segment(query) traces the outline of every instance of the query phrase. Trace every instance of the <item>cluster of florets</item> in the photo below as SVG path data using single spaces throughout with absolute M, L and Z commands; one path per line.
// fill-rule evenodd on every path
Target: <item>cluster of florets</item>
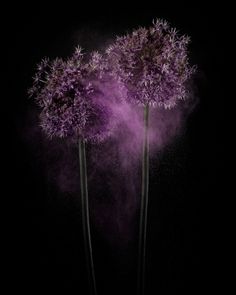
M 189 65 L 187 54 L 187 46 L 190 40 L 187 36 L 179 36 L 175 29 L 171 28 L 166 21 L 158 20 L 149 28 L 140 28 L 127 35 L 121 37 L 117 37 L 114 43 L 110 45 L 106 51 L 108 61 L 113 75 L 123 83 L 127 90 L 127 99 L 131 102 L 136 104 L 158 106 L 163 106 L 166 108 L 170 108 L 176 105 L 177 101 L 187 96 L 186 86 L 186 82 L 194 71 L 194 68 Z
M 34 79 L 33 87 L 29 91 L 30 95 L 35 97 L 36 101 L 42 109 L 40 117 L 41 125 L 43 129 L 49 137 L 62 137 L 83 138 L 84 140 L 99 141 L 106 137 L 109 132 L 109 114 L 110 110 L 102 99 L 101 87 L 98 87 L 98 83 L 104 78 L 105 66 L 101 55 L 96 52 L 90 55 L 86 63 L 85 58 L 81 51 L 81 48 L 77 48 L 75 52 L 71 58 L 65 61 L 61 59 L 56 59 L 51 62 L 45 58 L 38 66 L 38 70 Z

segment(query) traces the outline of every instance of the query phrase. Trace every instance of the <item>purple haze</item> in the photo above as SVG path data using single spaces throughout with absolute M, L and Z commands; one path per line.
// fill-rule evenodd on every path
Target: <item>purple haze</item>
M 98 132 L 91 134 L 94 125 L 88 128 L 90 132 L 86 134 L 85 122 L 78 121 L 78 112 L 68 104 L 68 109 L 78 126 L 82 127 L 84 139 L 88 139 L 87 152 L 89 193 L 92 224 L 112 243 L 119 243 L 124 244 L 132 239 L 133 230 L 135 225 L 135 218 L 140 198 L 141 172 L 141 160 L 143 140 L 143 105 L 149 85 L 141 92 L 141 96 L 134 95 L 141 87 L 143 76 L 138 75 L 137 89 L 133 92 L 135 84 L 130 86 L 130 82 L 126 75 L 121 79 L 117 75 L 115 79 L 107 74 L 104 79 L 91 78 L 86 72 L 88 78 L 86 87 L 82 89 L 88 95 L 92 84 L 92 98 L 96 100 L 95 107 L 95 113 L 102 114 L 98 119 L 104 124 L 104 129 L 99 125 Z M 182 82 L 187 86 L 187 79 L 193 70 L 188 64 L 186 58 L 186 45 L 188 40 L 184 37 L 173 43 L 182 59 L 182 70 L 179 62 L 177 72 L 170 74 L 170 69 L 177 60 L 172 59 L 170 47 L 171 37 L 176 38 L 176 31 L 171 31 L 170 38 L 164 44 L 168 43 L 169 57 L 168 67 L 155 72 L 153 80 L 162 72 L 167 71 L 162 86 L 171 83 L 171 100 L 166 100 L 165 108 L 150 108 L 150 125 L 149 129 L 150 141 L 150 157 L 164 148 L 167 144 L 171 143 L 183 129 L 187 116 L 195 104 L 192 94 L 188 93 L 188 99 L 184 99 L 186 95 Z M 55 139 L 50 140 L 44 139 L 43 143 L 44 151 L 45 171 L 51 182 L 57 184 L 61 191 L 71 193 L 75 198 L 79 195 L 78 150 L 73 141 L 62 141 Z M 74 123 L 67 120 L 71 116 L 66 113 L 66 122 L 60 112 L 58 116 L 59 122 L 59 130 L 49 116 L 49 122 L 45 120 L 45 116 L 43 113 L 43 128 L 50 135 L 57 135 L 61 137 L 77 134 L 78 130 L 73 127 Z M 167 95 L 166 91 L 161 93 L 160 100 L 157 100 L 157 96 L 150 98 L 156 100 L 148 102 L 154 106 L 162 106 L 163 98 Z M 79 113 L 91 112 L 90 105 L 79 108 Z M 69 85 L 73 90 L 76 86 L 76 81 L 69 79 Z M 68 88 L 68 82 L 66 88 L 61 90 L 63 95 L 67 100 Z M 111 120 L 105 121 L 100 119 L 105 117 L 103 105 L 105 104 L 105 112 Z M 129 63 L 122 61 L 121 65 L 134 65 L 133 61 Z M 110 66 L 106 64 L 102 71 L 103 75 Z M 45 97 L 43 92 L 39 100 L 44 101 Z M 132 104 L 135 98 L 142 102 Z M 122 77 L 124 68 L 119 68 Z M 144 29 L 140 29 L 141 35 L 145 33 Z M 109 54 L 115 47 L 109 47 Z M 47 93 L 47 97 L 51 98 L 53 94 Z M 47 100 L 46 111 L 52 111 L 48 107 Z M 53 115 L 57 114 L 53 105 Z M 99 140 L 89 140 L 98 136 Z M 80 92 L 74 96 L 81 97 Z M 101 70 L 97 63 L 95 67 Z M 97 61 L 94 55 L 93 62 Z M 150 62 L 147 66 L 150 70 Z M 74 71 L 74 65 L 70 71 Z M 120 43 L 123 39 L 118 39 Z
M 120 243 L 125 243 L 132 240 L 135 226 L 137 210 L 139 209 L 140 192 L 141 184 L 141 166 L 143 138 L 143 107 L 139 106 L 133 106 L 127 103 L 118 104 L 112 104 L 112 109 L 119 119 L 115 132 L 107 142 L 94 147 L 89 155 L 90 159 L 89 174 L 89 179 L 90 189 L 93 185 L 94 196 L 89 195 L 92 200 L 91 212 L 93 217 L 93 221 L 97 228 L 101 230 L 111 242 Z M 150 140 L 150 158 L 162 150 L 169 144 L 173 143 L 174 139 L 184 130 L 184 123 L 193 106 L 193 100 L 180 101 L 174 109 L 165 109 L 153 108 L 150 112 L 150 126 L 149 130 Z M 108 190 L 107 200 L 96 194 L 100 190 Z
M 110 106 L 117 120 L 115 130 L 107 140 L 98 144 L 87 144 L 88 175 L 91 221 L 94 226 L 111 244 L 123 246 L 132 241 L 135 228 L 136 218 L 137 211 L 139 207 L 141 178 L 141 167 L 143 123 L 143 107 L 137 106 L 133 106 L 127 103 L 122 103 L 115 101 L 110 101 Z M 73 142 L 55 139 L 49 140 L 41 135 L 42 142 L 42 150 L 41 155 L 44 165 L 45 173 L 50 183 L 56 185 L 64 195 L 73 197 L 75 202 L 79 201 L 80 190 L 79 183 L 78 149 Z M 153 108 L 150 112 L 150 126 L 149 130 L 150 138 L 150 158 L 165 148 L 166 145 L 173 143 L 176 137 L 181 134 L 188 115 L 192 110 L 194 103 L 193 100 L 180 101 L 174 109 L 165 109 Z M 113 96 L 116 91 L 120 93 L 120 88 L 116 89 L 114 84 L 112 88 Z M 111 89 L 107 86 L 106 95 L 110 93 Z M 39 127 L 35 126 L 37 133 L 35 136 L 39 135 Z

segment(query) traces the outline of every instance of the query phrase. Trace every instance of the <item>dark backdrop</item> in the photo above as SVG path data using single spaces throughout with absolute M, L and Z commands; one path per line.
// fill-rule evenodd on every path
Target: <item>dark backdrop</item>
M 217 173 L 220 163 L 220 150 L 222 146 L 220 123 L 223 115 L 222 108 L 224 104 L 220 85 L 221 75 L 220 71 L 222 46 L 217 40 L 221 32 L 215 9 L 208 10 L 205 6 L 195 5 L 190 8 L 178 5 L 164 8 L 159 5 L 148 5 L 127 9 L 119 7 L 118 3 L 109 9 L 104 10 L 82 5 L 70 6 L 66 2 L 53 8 L 38 4 L 14 7 L 9 10 L 8 17 L 9 32 L 8 67 L 9 86 L 8 94 L 11 111 L 10 120 L 14 127 L 13 148 L 14 162 L 10 174 L 9 194 L 12 205 L 10 217 L 14 225 L 12 235 L 10 272 L 11 284 L 18 292 L 33 294 L 57 293 L 61 291 L 65 294 L 88 294 L 82 237 L 79 201 L 75 199 L 76 194 L 61 191 L 47 176 L 48 158 L 43 136 L 36 128 L 37 112 L 33 102 L 27 98 L 27 89 L 31 84 L 31 77 L 34 73 L 35 65 L 43 56 L 56 57 L 67 57 L 78 43 L 87 50 L 97 49 L 108 39 L 140 25 L 149 25 L 154 18 L 165 18 L 174 26 L 192 37 L 191 52 L 192 62 L 198 65 L 199 70 L 195 80 L 195 90 L 198 101 L 196 108 L 188 118 L 185 131 L 176 142 L 169 146 L 153 159 L 151 175 L 147 259 L 147 294 L 198 294 L 211 289 L 216 282 L 212 279 L 214 254 L 214 247 L 211 241 L 214 228 L 214 210 L 216 201 Z M 134 233 L 127 243 L 118 242 L 122 237 L 115 233 L 116 238 L 110 239 L 92 224 L 92 229 L 95 264 L 99 294 L 135 294 L 135 280 L 137 241 Z

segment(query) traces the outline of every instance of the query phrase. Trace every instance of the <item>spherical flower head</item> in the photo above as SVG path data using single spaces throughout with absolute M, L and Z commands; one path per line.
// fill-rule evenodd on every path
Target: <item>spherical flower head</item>
M 175 29 L 171 28 L 166 21 L 158 20 L 149 28 L 140 28 L 127 35 L 121 37 L 117 37 L 114 43 L 109 46 L 106 51 L 107 60 L 111 68 L 112 73 L 125 87 L 127 91 L 126 99 L 131 102 L 140 105 L 164 106 L 166 108 L 170 108 L 176 105 L 177 101 L 187 96 L 187 82 L 195 69 L 189 65 L 187 54 L 187 46 L 190 40 L 188 37 L 178 35 Z
M 93 142 L 99 142 L 106 138 L 109 134 L 111 111 L 103 100 L 101 90 L 97 87 L 98 81 L 102 81 L 103 77 L 103 67 L 102 56 L 97 53 L 91 53 L 86 62 L 81 50 L 78 46 L 71 58 L 65 61 L 61 59 L 56 59 L 51 62 L 46 59 L 41 62 L 38 67 L 38 71 L 34 79 L 33 87 L 29 91 L 30 96 L 34 96 L 38 104 L 41 108 L 40 121 L 43 129 L 49 137 L 58 137 L 63 138 L 68 137 L 74 139 L 82 138 L 83 140 Z

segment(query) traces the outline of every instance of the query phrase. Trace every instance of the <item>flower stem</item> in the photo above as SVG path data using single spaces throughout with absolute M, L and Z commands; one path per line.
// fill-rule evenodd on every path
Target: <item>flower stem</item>
M 87 177 L 86 157 L 85 148 L 85 144 L 84 140 L 80 139 L 79 140 L 79 154 L 80 172 L 81 194 L 82 216 L 83 233 L 84 243 L 86 258 L 86 262 L 87 266 L 90 289 L 92 295 L 97 295 L 95 276 L 94 266 L 93 261 L 92 249 L 90 229 L 89 212 L 88 196 Z
M 144 108 L 144 135 L 143 148 L 142 171 L 142 193 L 141 197 L 140 218 L 139 236 L 138 261 L 138 286 L 137 290 L 139 295 L 144 295 L 145 283 L 145 269 L 146 247 L 146 237 L 147 223 L 148 201 L 149 179 L 149 139 L 148 135 L 149 115 L 149 107 L 147 104 Z

